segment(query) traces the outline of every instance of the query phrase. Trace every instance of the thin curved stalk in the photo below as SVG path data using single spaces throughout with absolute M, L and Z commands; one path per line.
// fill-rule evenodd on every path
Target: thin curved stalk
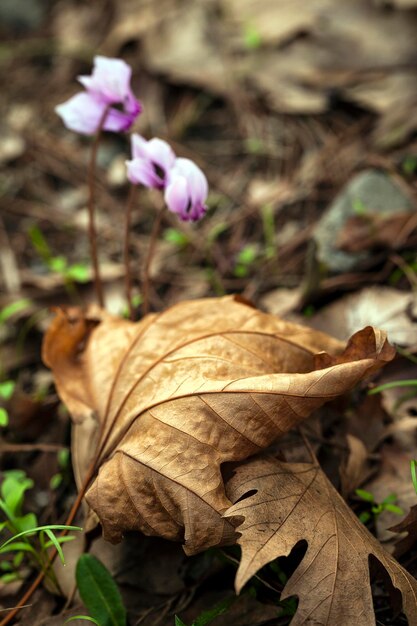
M 143 302 L 143 316 L 147 315 L 149 311 L 149 297 L 150 275 L 150 268 L 153 257 L 154 256 L 155 248 L 165 206 L 161 205 L 158 212 L 151 231 L 150 242 L 143 272 L 142 286 Z
M 130 265 L 130 257 L 129 253 L 130 241 L 131 219 L 132 209 L 137 196 L 137 187 L 131 185 L 126 208 L 123 255 L 125 270 L 125 287 L 128 310 L 130 320 L 134 320 L 134 312 L 132 298 L 132 283 Z
M 98 150 L 103 128 L 108 112 L 107 106 L 101 117 L 95 137 L 93 142 L 88 171 L 88 186 L 89 192 L 88 205 L 89 223 L 88 230 L 90 246 L 90 251 L 93 268 L 93 273 L 96 296 L 100 306 L 104 308 L 104 301 L 103 290 L 99 267 L 97 248 L 97 235 L 95 225 L 95 184 L 97 157 Z

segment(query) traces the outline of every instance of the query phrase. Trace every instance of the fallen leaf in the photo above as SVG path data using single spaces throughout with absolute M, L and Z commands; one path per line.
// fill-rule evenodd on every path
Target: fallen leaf
M 347 459 L 340 469 L 341 489 L 342 496 L 346 497 L 350 494 L 363 483 L 365 478 L 369 475 L 368 452 L 363 442 L 359 438 L 347 433 L 346 438 L 349 449 L 349 454 Z
M 413 624 L 417 621 L 417 581 L 388 554 L 355 516 L 318 466 L 314 464 L 286 464 L 273 459 L 261 459 L 248 460 L 236 469 L 236 473 L 227 484 L 227 494 L 235 504 L 226 512 L 225 517 L 240 523 L 236 530 L 241 534 L 238 541 L 242 549 L 242 557 L 236 580 L 236 588 L 238 593 L 247 581 L 263 566 L 278 557 L 288 555 L 297 542 L 305 539 L 309 546 L 300 564 L 285 586 L 282 598 L 297 595 L 300 602 L 290 626 L 313 624 L 320 626 L 339 624 L 346 626 L 369 626 L 375 623 L 370 583 L 369 556 L 373 555 L 385 569 L 393 584 L 402 594 L 404 612 Z
M 386 331 L 388 335 L 389 340 L 404 346 L 409 346 L 417 343 L 417 324 L 413 321 L 416 302 L 416 296 L 411 292 L 405 292 L 389 287 L 378 286 L 366 288 L 358 292 L 343 297 L 324 308 L 306 322 L 313 327 L 327 332 L 340 339 L 346 339 L 366 324 L 370 324 Z
M 303 296 L 303 292 L 300 286 L 296 288 L 279 288 L 269 292 L 263 296 L 260 302 L 262 306 L 266 309 L 268 313 L 285 317 L 287 316 L 300 306 Z
M 409 552 L 417 543 L 417 505 L 414 505 L 410 510 L 408 514 L 401 522 L 390 528 L 391 531 L 398 533 L 408 533 L 403 537 L 396 543 L 394 554 L 397 558 Z
M 235 542 L 234 526 L 221 514 L 231 506 L 225 492 L 220 468 L 223 463 L 240 461 L 264 449 L 280 436 L 308 417 L 314 409 L 352 388 L 363 377 L 393 358 L 395 352 L 381 332 L 366 329 L 351 340 L 345 356 L 341 355 L 343 344 L 322 333 L 262 313 L 237 296 L 183 302 L 159 314 L 147 316 L 137 324 L 99 313 L 95 323 L 92 315 L 59 312 L 45 338 L 43 359 L 53 370 L 59 394 L 73 415 L 77 431 L 82 435 L 83 423 L 96 419 L 96 434 L 86 442 L 79 436 L 75 441 L 74 457 L 79 481 L 96 454 L 95 465 L 96 473 L 86 495 L 87 502 L 99 517 L 105 538 L 116 543 L 129 529 L 184 542 L 188 555 L 211 546 Z M 333 354 L 326 357 L 316 355 L 324 349 Z

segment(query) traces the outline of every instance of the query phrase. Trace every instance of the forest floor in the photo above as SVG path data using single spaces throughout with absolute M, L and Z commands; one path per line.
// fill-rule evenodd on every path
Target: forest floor
M 320 410 L 311 422 L 314 450 L 326 475 L 385 548 L 395 555 L 412 576 L 417 576 L 417 535 L 404 552 L 395 547 L 399 536 L 388 529 L 401 521 L 417 501 L 409 464 L 417 455 L 417 307 L 417 98 L 414 56 L 417 10 L 354 2 L 346 19 L 353 27 L 337 27 L 342 9 L 336 0 L 326 23 L 318 20 L 326 2 L 316 2 L 304 10 L 269 2 L 180 2 L 164 0 L 157 10 L 152 2 L 130 0 L 84 3 L 68 0 L 58 2 L 17 0 L 0 5 L 0 124 L 2 139 L 0 150 L 0 394 L 5 426 L 0 431 L 0 472 L 22 469 L 35 485 L 25 495 L 23 511 L 34 511 L 40 524 L 62 524 L 77 494 L 68 454 L 71 446 L 70 420 L 55 391 L 52 375 L 41 359 L 42 338 L 53 317 L 52 307 L 83 306 L 95 301 L 89 253 L 86 174 L 92 140 L 67 131 L 53 109 L 78 91 L 76 76 L 89 73 L 95 53 L 123 58 L 133 67 L 133 89 L 145 107 L 133 130 L 169 141 L 178 155 L 194 159 L 209 178 L 209 213 L 197 224 L 183 223 L 166 210 L 151 268 L 150 310 L 159 312 L 181 301 L 238 293 L 262 310 L 327 333 L 343 341 L 368 324 L 386 330 L 399 355 L 371 381 Z M 132 533 L 121 545 L 109 545 L 96 534 L 89 548 L 108 567 L 121 590 L 131 625 L 173 626 L 176 614 L 187 624 L 235 594 L 233 584 L 239 552 L 233 548 L 214 549 L 186 558 L 180 544 Z M 98 243 L 106 306 L 113 315 L 126 315 L 122 257 L 123 217 L 129 192 L 124 163 L 130 152 L 128 137 L 106 133 L 99 148 L 96 187 Z M 283 584 L 273 580 L 275 571 L 268 565 L 214 622 L 215 626 L 289 625 L 293 614 L 292 602 L 278 603 Z M 160 197 L 142 188 L 132 214 L 131 262 L 138 319 L 140 314 L 140 278 Z M 69 617 L 86 612 L 77 598 L 59 597 L 41 586 L 16 621 L 21 624 L 59 626 Z M 387 587 L 377 581 L 372 588 L 377 624 L 407 624 L 407 618 L 390 610 Z M 23 565 L 21 579 L 0 583 L 1 609 L 14 606 L 35 574 Z M 300 544 L 276 566 L 286 580 L 300 561 Z M 397 381 L 412 381 L 369 396 L 372 386 Z M 298 448 L 294 434 L 284 446 Z

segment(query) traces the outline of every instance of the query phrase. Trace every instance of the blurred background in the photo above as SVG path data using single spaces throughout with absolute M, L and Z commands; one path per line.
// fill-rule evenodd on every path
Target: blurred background
M 168 140 L 178 155 L 194 159 L 208 176 L 210 190 L 208 215 L 198 224 L 183 223 L 166 210 L 152 265 L 151 308 L 159 311 L 180 300 L 239 292 L 263 309 L 313 326 L 344 339 L 368 323 L 385 329 L 407 356 L 385 371 L 385 380 L 417 378 L 415 355 L 417 343 L 417 211 L 417 0 L 58 0 L 0 0 L 0 427 L 1 471 L 22 467 L 37 484 L 28 503 L 42 522 L 64 518 L 75 497 L 69 461 L 69 419 L 54 390 L 51 374 L 41 363 L 40 346 L 52 306 L 94 302 L 87 230 L 87 172 L 92 140 L 67 130 L 53 108 L 81 90 L 76 76 L 91 73 L 94 54 L 123 58 L 133 67 L 132 88 L 145 107 L 131 131 Z M 180 546 L 142 538 L 133 551 L 124 544 L 114 552 L 102 541 L 96 551 L 117 575 L 135 623 L 173 625 L 173 614 L 190 606 L 189 621 L 224 595 L 224 588 L 233 596 L 234 567 L 229 565 L 219 589 L 218 573 L 226 567 L 208 555 L 186 560 Z M 362 461 L 352 489 L 370 475 L 367 459 L 386 436 L 400 438 L 378 458 L 378 478 L 371 491 L 379 501 L 395 491 L 405 512 L 416 501 L 409 475 L 409 460 L 417 457 L 415 441 L 417 407 L 415 394 L 400 403 L 398 390 L 384 396 L 384 412 L 379 399 L 361 396 L 359 408 L 338 408 L 319 431 L 326 445 L 323 465 L 337 484 L 340 467 L 359 440 Z M 98 244 L 107 307 L 115 314 L 126 315 L 122 255 L 123 221 L 129 189 L 124 161 L 130 156 L 129 136 L 105 133 L 99 147 L 96 183 Z M 141 188 L 133 214 L 131 250 L 135 303 L 140 304 L 140 277 L 160 196 Z M 229 613 L 215 625 L 277 624 L 275 612 L 249 594 L 240 597 L 233 615 Z M 34 603 L 41 625 L 61 626 L 62 616 L 51 617 L 57 606 L 44 591 Z M 13 606 L 23 581 L 3 592 L 5 606 Z M 278 623 L 287 625 L 294 608 Z
M 197 160 L 210 182 L 209 215 L 198 225 L 183 224 L 167 213 L 164 218 L 163 235 L 153 265 L 152 304 L 157 310 L 179 299 L 237 291 L 256 299 L 279 287 L 291 290 L 299 308 L 329 300 L 337 290 L 348 291 L 390 276 L 396 267 L 385 252 L 393 241 L 370 241 L 364 223 L 352 224 L 365 215 L 375 221 L 414 211 L 417 108 L 417 3 L 413 0 L 308 0 L 142 0 L 94 1 L 2 0 L 0 6 L 1 128 L 0 163 L 1 167 L 0 288 L 6 300 L 18 294 L 48 303 L 77 294 L 81 300 L 90 298 L 86 197 L 86 170 L 92 141 L 66 130 L 53 108 L 80 90 L 76 75 L 90 73 L 95 53 L 125 59 L 133 68 L 133 89 L 145 107 L 133 130 L 170 141 L 177 153 Z M 127 191 L 124 162 L 130 151 L 128 137 L 107 134 L 100 147 L 97 202 L 100 256 L 105 276 L 108 306 L 117 313 L 123 305 L 121 254 L 122 219 Z M 138 277 L 155 211 L 155 200 L 144 190 L 135 209 L 131 254 Z

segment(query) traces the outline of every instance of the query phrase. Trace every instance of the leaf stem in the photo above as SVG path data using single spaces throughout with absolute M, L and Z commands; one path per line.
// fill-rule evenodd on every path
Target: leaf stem
M 106 107 L 101 117 L 95 137 L 93 142 L 88 171 L 88 185 L 89 193 L 88 204 L 89 224 L 88 231 L 90 246 L 91 259 L 92 263 L 96 296 L 100 307 L 104 307 L 104 301 L 103 290 L 99 267 L 97 248 L 97 234 L 95 226 L 95 184 L 97 157 L 98 149 L 104 124 L 107 117 L 109 107 Z
M 149 311 L 149 296 L 150 274 L 150 267 L 154 255 L 157 238 L 159 231 L 165 206 L 162 204 L 159 208 L 156 218 L 154 222 L 150 237 L 150 241 L 143 273 L 142 285 L 143 299 L 143 316 L 147 315 Z
M 137 186 L 131 185 L 127 202 L 126 210 L 124 240 L 123 251 L 123 255 L 125 270 L 125 287 L 129 317 L 130 321 L 134 319 L 134 314 L 132 298 L 132 282 L 131 277 L 129 252 L 130 242 L 131 216 L 133 206 L 137 196 Z

